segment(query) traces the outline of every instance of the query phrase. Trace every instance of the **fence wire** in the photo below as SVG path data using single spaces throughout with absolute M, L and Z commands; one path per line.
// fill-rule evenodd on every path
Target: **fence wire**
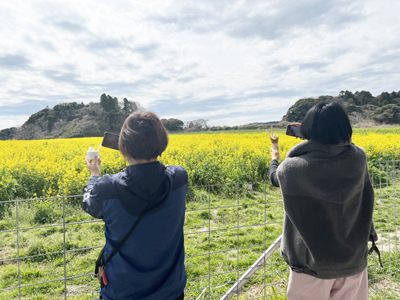
M 286 299 L 288 268 L 278 252 L 283 222 L 283 204 L 279 190 L 273 187 L 267 182 L 255 182 L 190 187 L 187 197 L 186 218 L 184 230 L 188 280 L 184 299 Z M 80 209 L 82 194 L 73 196 L 4 201 L 0 202 L 0 210 L 6 211 L 0 223 L 0 299 L 98 299 L 98 282 L 92 277 L 95 263 L 99 250 L 104 244 L 103 221 L 93 219 Z M 397 299 L 400 292 L 399 251 L 399 238 L 397 212 L 400 188 L 399 159 L 387 159 L 370 162 L 370 173 L 376 194 L 374 220 L 379 239 L 377 244 L 381 251 L 384 268 L 380 268 L 375 253 L 369 257 L 369 274 L 370 294 L 372 299 Z

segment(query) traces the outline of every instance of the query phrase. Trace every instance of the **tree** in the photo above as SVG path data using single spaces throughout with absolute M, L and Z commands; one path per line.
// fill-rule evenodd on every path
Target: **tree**
M 104 124 L 106 127 L 106 129 L 107 131 L 116 132 L 114 133 L 119 132 L 122 126 L 124 118 L 122 117 L 120 112 L 116 110 L 112 110 L 112 111 L 107 112 L 104 117 Z
M 115 96 L 114 98 L 109 95 L 107 95 L 103 93 L 100 98 L 100 104 L 103 109 L 107 112 L 109 112 L 113 110 L 119 110 L 118 101 L 118 100 Z
M 135 102 L 134 101 L 130 101 L 126 98 L 124 98 L 123 101 L 123 105 L 122 109 L 125 115 L 126 116 L 127 116 L 133 112 L 137 111 L 139 109 L 139 105 Z
M 52 129 L 56 120 L 55 119 L 54 114 L 48 114 L 48 116 L 47 114 L 45 118 L 47 121 L 47 128 L 48 132 L 51 132 Z
M 377 122 L 385 124 L 400 124 L 400 106 L 393 104 L 388 104 L 388 105 L 375 109 L 375 110 L 372 115 L 372 118 Z
M 283 118 L 284 121 L 293 122 L 301 122 L 304 117 L 310 108 L 321 101 L 319 99 L 311 98 L 305 98 L 298 100 L 294 105 L 290 107 L 287 113 Z
M 5 140 L 14 139 L 17 131 L 17 128 L 15 127 L 11 127 L 6 129 L 0 130 L 0 140 Z
M 100 104 L 102 108 L 103 108 L 105 112 L 103 116 L 103 124 L 104 128 L 108 131 L 114 132 L 118 132 L 120 129 L 122 125 L 123 121 L 123 117 L 121 114 L 121 110 L 118 104 L 118 99 L 115 97 L 111 97 L 110 95 L 102 94 L 100 98 Z
M 173 118 L 169 118 L 171 119 L 161 119 L 162 122 L 167 130 L 172 132 L 173 131 L 179 131 L 183 130 L 184 123 L 181 120 Z
M 387 92 L 382 92 L 378 97 L 377 95 L 378 102 L 380 106 L 384 106 L 389 104 L 393 104 L 391 95 Z
M 348 105 L 356 105 L 358 104 L 356 99 L 354 99 L 354 94 L 351 92 L 347 90 L 345 91 L 341 91 L 338 96 L 340 104 L 344 106 L 342 107 L 346 107 Z
M 357 101 L 356 103 L 359 105 L 364 105 L 371 104 L 376 105 L 376 100 L 369 91 L 364 91 L 358 92 L 354 93 L 354 97 Z
M 204 119 L 197 119 L 186 123 L 184 127 L 185 130 L 190 131 L 201 131 L 208 130 L 209 126 L 208 125 L 208 120 Z
M 342 91 L 339 93 L 339 97 L 344 98 L 342 99 L 346 100 L 354 98 L 354 97 L 353 93 L 347 90 L 346 91 Z

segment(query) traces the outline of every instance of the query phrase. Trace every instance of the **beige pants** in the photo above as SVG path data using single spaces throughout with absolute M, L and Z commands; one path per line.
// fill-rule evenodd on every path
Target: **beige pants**
M 290 300 L 368 300 L 368 283 L 367 268 L 359 274 L 349 277 L 334 279 L 321 279 L 311 276 L 305 274 L 301 274 L 291 271 L 290 272 L 287 294 L 287 299 Z

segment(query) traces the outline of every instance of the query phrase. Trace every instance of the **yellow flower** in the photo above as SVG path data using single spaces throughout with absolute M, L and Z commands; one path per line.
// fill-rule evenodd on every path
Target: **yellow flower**
M 271 144 L 269 136 L 264 133 L 241 134 L 235 133 L 228 134 L 222 133 L 214 134 L 171 135 L 167 149 L 159 159 L 164 165 L 180 165 L 188 171 L 189 175 L 190 185 L 198 185 L 212 183 L 239 182 L 266 180 L 268 176 L 268 170 L 271 157 Z M 34 197 L 80 194 L 88 178 L 89 173 L 85 164 L 84 157 L 89 146 L 98 147 L 102 138 L 80 138 L 75 139 L 40 140 L 30 141 L 0 141 L 0 166 L 14 178 L 30 184 L 29 188 Z M 382 133 L 378 133 L 373 130 L 355 130 L 352 141 L 357 145 L 364 148 L 369 158 L 381 157 L 394 154 L 387 153 L 387 149 L 400 149 L 400 129 L 389 129 Z M 100 154 L 102 161 L 102 173 L 117 173 L 119 168 L 127 165 L 118 151 L 102 148 Z M 282 160 L 293 146 L 301 141 L 280 133 L 279 143 L 280 153 Z M 5 180 L 5 176 L 1 175 L 1 181 Z

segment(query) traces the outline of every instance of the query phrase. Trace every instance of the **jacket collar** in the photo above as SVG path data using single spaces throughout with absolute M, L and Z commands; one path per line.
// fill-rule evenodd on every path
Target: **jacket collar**
M 308 140 L 303 142 L 296 145 L 287 153 L 286 157 L 295 157 L 307 154 L 318 157 L 332 157 L 336 156 L 340 154 L 345 150 L 349 148 L 353 145 L 351 139 L 347 142 L 340 142 L 339 144 L 331 145 L 325 145 L 318 142 L 314 140 Z

